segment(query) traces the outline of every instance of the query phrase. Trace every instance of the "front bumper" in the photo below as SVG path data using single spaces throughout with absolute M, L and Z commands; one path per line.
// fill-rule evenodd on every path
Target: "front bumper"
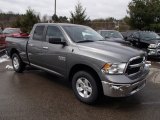
M 129 77 L 126 75 L 114 75 L 106 76 L 106 80 L 102 82 L 103 91 L 104 95 L 111 97 L 124 97 L 132 95 L 140 90 L 145 86 L 146 82 L 146 78 L 149 72 L 149 69 L 147 68 L 145 68 L 143 72 L 139 76 L 137 73 L 137 77 L 133 79 Z M 120 81 L 122 82 L 123 80 L 123 83 L 120 83 Z
M 129 96 L 137 92 L 142 89 L 145 85 L 146 84 L 146 80 L 144 78 L 144 80 L 137 82 L 133 84 L 117 84 L 111 83 L 104 81 L 102 81 L 103 91 L 104 91 L 104 95 L 112 97 L 124 97 Z

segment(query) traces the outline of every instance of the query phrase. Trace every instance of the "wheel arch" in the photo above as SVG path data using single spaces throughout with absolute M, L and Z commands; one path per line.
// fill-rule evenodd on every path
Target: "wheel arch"
M 100 77 L 97 72 L 94 68 L 88 65 L 84 64 L 74 64 L 76 65 L 72 66 L 69 72 L 69 76 L 68 77 L 69 81 L 71 81 L 74 74 L 79 71 L 83 70 L 90 73 L 95 77 L 96 77 L 97 82 L 98 81 L 102 81 L 100 79 Z
M 91 76 L 92 74 L 94 78 L 95 78 L 98 88 L 101 92 L 101 94 L 103 94 L 103 90 L 101 80 L 99 75 L 97 71 L 92 67 L 88 65 L 84 64 L 77 64 L 73 66 L 72 66 L 69 72 L 68 78 L 69 82 L 72 82 L 72 78 L 76 72 L 81 71 L 85 71 L 91 73 Z
M 9 57 L 11 58 L 14 53 L 15 53 L 19 54 L 19 52 L 16 48 L 12 48 L 10 51 Z

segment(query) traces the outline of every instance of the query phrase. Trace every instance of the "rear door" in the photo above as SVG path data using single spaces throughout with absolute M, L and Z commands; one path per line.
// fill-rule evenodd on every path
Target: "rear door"
M 46 31 L 46 35 L 45 39 L 46 41 L 42 43 L 42 47 L 43 49 L 42 51 L 43 55 L 42 57 L 43 61 L 43 65 L 44 67 L 49 69 L 60 75 L 64 75 L 66 72 L 66 66 L 68 46 L 60 44 L 53 44 L 49 43 L 49 40 L 47 40 L 51 37 L 61 38 L 65 40 L 66 41 L 65 37 L 64 37 L 63 33 L 59 27 L 55 26 L 48 26 Z
M 36 26 L 33 34 L 30 38 L 29 42 L 28 43 L 28 56 L 31 64 L 37 65 L 40 66 L 42 65 L 42 42 L 44 39 L 44 34 L 45 26 L 43 25 L 40 25 Z

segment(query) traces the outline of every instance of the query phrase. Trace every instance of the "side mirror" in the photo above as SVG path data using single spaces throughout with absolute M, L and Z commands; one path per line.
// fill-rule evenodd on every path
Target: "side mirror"
M 66 43 L 64 39 L 60 37 L 49 37 L 48 39 L 49 43 L 54 44 L 60 44 L 65 45 Z

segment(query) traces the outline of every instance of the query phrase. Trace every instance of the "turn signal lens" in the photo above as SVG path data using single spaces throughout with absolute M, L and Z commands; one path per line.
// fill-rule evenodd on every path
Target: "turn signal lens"
M 103 66 L 103 70 L 108 71 L 111 67 L 113 65 L 108 63 Z

